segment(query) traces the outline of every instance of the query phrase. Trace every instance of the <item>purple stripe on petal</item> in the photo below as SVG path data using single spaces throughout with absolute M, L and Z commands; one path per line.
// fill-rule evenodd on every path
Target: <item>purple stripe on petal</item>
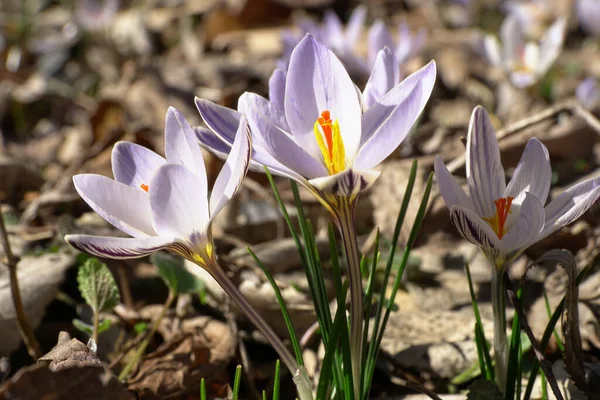
M 470 242 L 486 249 L 500 249 L 500 240 L 488 224 L 484 221 L 474 212 L 461 206 L 452 207 L 450 216 L 453 223 L 461 235 Z
M 321 192 L 328 194 L 333 194 L 337 196 L 354 197 L 371 186 L 380 175 L 380 171 L 367 170 L 363 171 L 350 169 L 337 174 L 325 177 L 309 180 L 309 183 L 319 190 Z
M 174 239 L 154 236 L 147 238 L 124 238 L 86 235 L 67 235 L 64 240 L 74 247 L 81 251 L 100 257 L 116 259 L 124 259 L 139 258 L 167 248 L 173 244 Z
M 224 141 L 228 143 L 233 143 L 239 125 L 241 114 L 240 112 L 221 106 L 204 99 L 195 98 L 195 103 L 200 114 L 206 125 L 218 136 Z

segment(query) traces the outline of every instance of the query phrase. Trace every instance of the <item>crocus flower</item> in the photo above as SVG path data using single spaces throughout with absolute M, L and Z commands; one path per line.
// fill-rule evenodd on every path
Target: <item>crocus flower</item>
M 229 279 L 216 260 L 210 226 L 212 220 L 236 192 L 247 172 L 251 149 L 248 125 L 244 117 L 240 118 L 231 150 L 223 168 L 217 177 L 209 198 L 206 171 L 202 155 L 193 130 L 181 113 L 171 107 L 166 115 L 165 144 L 166 159 L 151 151 L 134 143 L 120 142 L 115 145 L 112 155 L 114 180 L 104 176 L 92 174 L 77 175 L 73 178 L 76 190 L 92 209 L 114 226 L 132 237 L 108 237 L 85 235 L 66 235 L 65 240 L 75 248 L 100 257 L 122 259 L 143 257 L 159 250 L 167 250 L 182 256 L 203 268 L 212 276 L 270 342 L 292 374 L 296 374 L 299 368 L 294 358 L 276 334 L 254 309 Z
M 432 91 L 436 73 L 434 61 L 398 84 L 397 64 L 389 49 L 382 51 L 363 94 L 358 91 L 340 60 L 333 53 L 310 35 L 306 35 L 293 51 L 288 71 L 276 71 L 270 81 L 271 101 L 252 93 L 245 93 L 239 99 L 237 111 L 218 106 L 206 100 L 196 99 L 197 108 L 209 129 L 198 129 L 200 142 L 222 156 L 228 152 L 236 134 L 234 128 L 242 114 L 246 115 L 253 134 L 253 150 L 251 166 L 267 166 L 272 172 L 295 180 L 311 191 L 332 214 L 341 234 L 347 255 L 351 302 L 351 346 L 355 384 L 359 384 L 362 343 L 362 284 L 360 270 L 360 260 L 354 229 L 354 206 L 359 193 L 372 184 L 380 173 L 375 168 L 399 146 L 422 111 Z
M 588 77 L 577 87 L 576 92 L 576 98 L 585 108 L 589 109 L 593 109 L 600 101 L 600 87 L 597 80 L 593 77 Z
M 373 66 L 379 50 L 387 46 L 392 50 L 399 64 L 403 64 L 412 57 L 419 53 L 423 48 L 426 37 L 426 32 L 424 28 L 415 34 L 412 33 L 404 20 L 398 25 L 398 34 L 395 42 L 392 35 L 382 20 L 378 20 L 370 27 L 368 35 L 368 53 L 369 65 Z
M 435 175 L 444 201 L 451 211 L 451 220 L 461 235 L 467 240 L 481 248 L 492 266 L 492 301 L 494 320 L 494 352 L 497 382 L 504 391 L 508 354 L 504 301 L 503 276 L 507 266 L 521 254 L 526 248 L 575 220 L 585 212 L 600 196 L 600 178 L 584 181 L 568 189 L 545 206 L 549 193 L 552 173 L 547 148 L 535 138 L 529 140 L 510 182 L 506 184 L 496 135 L 486 112 L 482 107 L 476 107 L 472 114 L 467 139 L 466 169 L 469 197 L 464 191 L 445 166 L 440 156 L 435 159 Z
M 96 31 L 104 29 L 109 25 L 119 10 L 119 0 L 79 0 L 77 4 L 75 13 L 76 21 L 89 31 Z
M 600 0 L 577 0 L 576 4 L 577 10 L 577 15 L 580 23 L 583 29 L 591 35 L 596 37 L 600 37 Z
M 531 38 L 539 38 L 547 28 L 550 23 L 558 16 L 555 9 L 556 5 L 547 0 L 531 0 L 526 2 L 520 1 L 507 1 L 504 6 L 508 15 L 517 19 L 525 34 Z
M 557 19 L 544 34 L 539 43 L 525 41 L 521 25 L 516 18 L 510 16 L 505 19 L 500 31 L 501 45 L 496 37 L 489 35 L 484 38 L 484 49 L 489 62 L 493 65 L 504 69 L 513 85 L 519 88 L 524 88 L 533 85 L 543 77 L 558 57 L 562 49 L 567 21 L 563 18 Z

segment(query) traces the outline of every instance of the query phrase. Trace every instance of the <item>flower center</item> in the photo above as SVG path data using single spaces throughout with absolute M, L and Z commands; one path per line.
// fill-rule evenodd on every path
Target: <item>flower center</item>
M 495 215 L 491 217 L 483 218 L 492 228 L 501 240 L 506 231 L 505 230 L 505 223 L 508 216 L 511 212 L 511 207 L 514 197 L 507 197 L 505 198 L 500 198 L 494 201 L 496 207 L 496 211 Z
M 324 110 L 314 124 L 314 131 L 318 146 L 322 153 L 325 165 L 330 175 L 338 173 L 345 169 L 345 150 L 340 131 L 338 120 L 332 121 L 329 110 Z
M 149 186 L 145 184 L 141 184 L 140 187 L 140 188 L 146 192 L 148 192 L 149 188 Z

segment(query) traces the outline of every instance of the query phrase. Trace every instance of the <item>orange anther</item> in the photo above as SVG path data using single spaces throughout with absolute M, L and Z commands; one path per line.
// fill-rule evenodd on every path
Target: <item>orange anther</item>
M 149 188 L 149 186 L 145 184 L 141 184 L 140 187 L 143 190 L 147 192 L 148 192 Z

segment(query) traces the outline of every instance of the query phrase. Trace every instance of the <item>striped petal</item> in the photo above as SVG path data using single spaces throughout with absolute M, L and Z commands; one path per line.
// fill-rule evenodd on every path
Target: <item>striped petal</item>
M 308 180 L 309 183 L 321 192 L 338 196 L 351 197 L 358 195 L 361 191 L 365 190 L 373 184 L 380 174 L 380 171 L 366 170 L 362 171 L 358 170 L 350 169 L 334 175 Z
M 279 69 L 275 69 L 269 80 L 269 98 L 270 102 L 282 112 L 284 111 L 285 88 L 286 76 L 286 71 Z
M 489 217 L 494 215 L 496 211 L 494 201 L 503 196 L 505 189 L 505 182 L 504 171 L 500 159 L 500 153 L 495 133 L 488 115 L 483 107 L 479 106 L 474 109 L 472 114 L 468 134 L 466 156 L 466 171 L 471 200 L 478 214 L 483 217 Z
M 513 204 L 518 205 L 522 203 L 527 192 L 536 197 L 543 205 L 546 201 L 550 189 L 552 173 L 550 163 L 548 150 L 538 139 L 532 138 L 528 142 L 511 180 L 507 186 L 503 197 L 514 197 Z
M 474 212 L 462 206 L 457 205 L 452 207 L 450 216 L 454 225 L 463 237 L 470 242 L 485 249 L 497 251 L 501 248 L 500 240 L 496 234 L 489 225 Z
M 86 235 L 66 235 L 65 241 L 77 249 L 92 255 L 105 258 L 118 259 L 125 259 L 138 258 L 146 256 L 160 250 L 167 249 L 175 243 L 175 238 L 168 238 L 155 236 L 144 238 L 124 238 Z
M 248 170 L 251 150 L 250 137 L 250 132 L 245 117 L 241 117 L 240 124 L 237 134 L 229 155 L 222 169 L 217 177 L 213 187 L 210 199 L 210 214 L 211 220 L 217 214 L 234 195 L 237 191 Z
M 444 165 L 442 157 L 438 155 L 435 159 L 434 166 L 435 174 L 439 189 L 443 199 L 447 207 L 450 208 L 457 205 L 470 209 L 472 208 L 471 202 L 462 188 L 456 180 L 450 173 L 445 165 Z
M 516 223 L 503 237 L 501 241 L 501 245 L 504 252 L 510 252 L 519 249 L 524 249 L 536 241 L 545 224 L 545 214 L 543 206 L 539 199 L 533 194 L 526 192 L 520 208 Z
M 363 108 L 367 109 L 386 94 L 395 86 L 399 83 L 400 76 L 400 72 L 397 60 L 389 48 L 386 47 L 379 51 L 374 65 L 371 74 L 363 92 Z
M 197 108 L 205 124 L 218 136 L 225 142 L 229 143 L 233 143 L 236 133 L 240 123 L 241 113 L 226 107 L 218 105 L 205 99 L 201 99 L 196 96 L 195 103 Z
M 147 148 L 131 142 L 119 142 L 115 144 L 112 152 L 111 161 L 113 173 L 115 180 L 138 189 L 148 185 L 155 171 L 166 162 L 165 159 Z
M 141 189 L 132 187 L 104 176 L 93 174 L 82 174 L 73 177 L 74 186 L 79 194 L 88 205 L 104 219 L 120 230 L 134 237 L 154 236 L 155 232 L 152 225 L 152 216 L 147 193 Z
M 210 222 L 208 204 L 208 196 L 206 186 L 200 177 L 182 165 L 174 164 L 168 164 L 161 167 L 156 173 L 151 183 L 149 191 L 150 202 L 155 230 L 159 235 L 171 237 L 186 238 L 195 233 L 200 233 L 206 230 Z

